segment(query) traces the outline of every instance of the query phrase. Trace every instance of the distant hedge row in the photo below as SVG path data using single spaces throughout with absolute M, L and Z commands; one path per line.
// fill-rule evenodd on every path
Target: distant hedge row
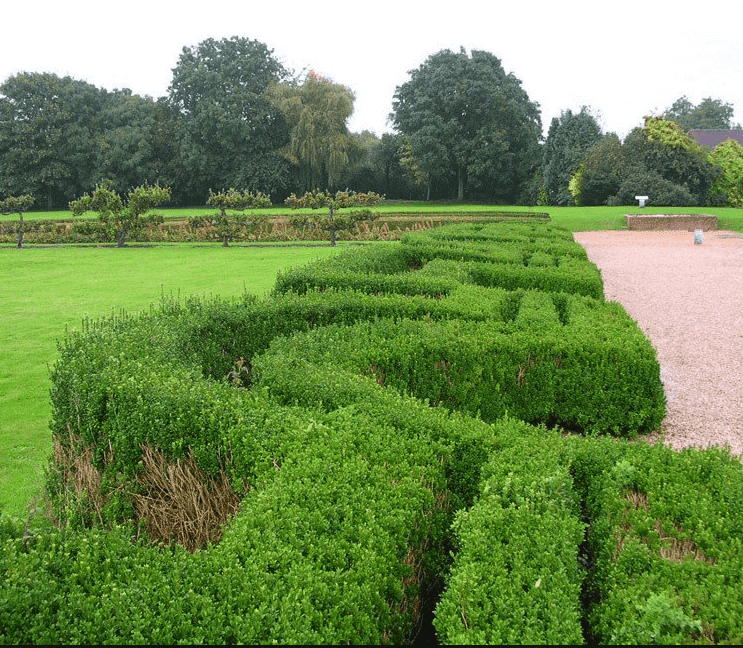
M 734 642 L 743 639 L 743 596 L 732 585 L 740 571 L 743 473 L 740 462 L 719 451 L 675 453 L 665 448 L 598 436 L 634 437 L 657 428 L 666 409 L 653 346 L 618 304 L 604 302 L 598 271 L 566 232 L 547 224 L 500 224 L 447 227 L 358 250 L 281 274 L 273 294 L 262 300 L 165 302 L 150 312 L 89 322 L 65 339 L 53 371 L 52 426 L 59 460 L 49 468 L 48 488 L 60 530 L 27 533 L 24 527 L 0 517 L 0 641 L 12 643 L 404 643 L 435 631 L 443 643 L 595 643 L 671 641 Z M 172 470 L 190 456 L 204 475 L 199 497 L 208 498 L 224 475 L 243 501 L 218 542 L 192 553 L 150 541 L 136 502 L 156 496 L 143 478 L 145 450 L 160 452 Z
M 550 221 L 546 213 L 485 211 L 477 212 L 386 213 L 371 221 L 361 221 L 355 229 L 337 232 L 339 240 L 398 240 L 405 232 L 432 228 L 453 223 L 490 221 L 519 222 L 529 220 Z M 176 220 L 164 217 L 163 213 L 156 212 L 144 218 L 141 228 L 130 233 L 131 240 L 150 243 L 186 242 L 223 243 L 224 234 L 217 215 L 203 215 Z M 31 220 L 23 219 L 24 244 L 103 244 L 116 242 L 115 231 L 99 219 L 71 220 L 36 220 L 30 212 Z M 237 215 L 232 211 L 233 225 L 228 239 L 241 243 L 318 240 L 317 230 L 292 226 L 289 214 L 277 215 L 258 225 L 243 212 Z M 16 243 L 19 224 L 18 220 L 0 220 L 0 243 Z

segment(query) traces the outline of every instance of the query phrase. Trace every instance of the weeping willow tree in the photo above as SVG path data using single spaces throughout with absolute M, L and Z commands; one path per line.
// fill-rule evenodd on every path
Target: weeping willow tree
M 274 84 L 268 92 L 268 97 L 284 114 L 290 129 L 290 142 L 283 150 L 284 155 L 299 168 L 300 183 L 303 190 L 310 191 L 333 186 L 338 182 L 342 170 L 347 163 L 351 139 L 346 123 L 353 111 L 354 93 L 348 88 L 310 70 L 302 83 L 286 83 Z

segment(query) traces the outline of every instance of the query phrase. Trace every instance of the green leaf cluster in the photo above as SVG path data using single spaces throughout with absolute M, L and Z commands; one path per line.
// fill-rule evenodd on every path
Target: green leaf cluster
M 709 153 L 709 161 L 721 169 L 721 173 L 712 185 L 711 193 L 722 195 L 728 204 L 735 207 L 743 207 L 743 147 L 732 138 L 720 143 Z

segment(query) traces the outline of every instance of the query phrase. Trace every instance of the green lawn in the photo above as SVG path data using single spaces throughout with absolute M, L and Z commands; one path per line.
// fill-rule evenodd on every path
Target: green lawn
M 134 313 L 158 303 L 163 294 L 184 297 L 197 294 L 213 295 L 228 298 L 247 292 L 263 295 L 273 288 L 277 270 L 333 254 L 344 248 L 294 246 L 282 247 L 199 246 L 183 244 L 176 246 L 128 247 L 123 249 L 88 247 L 30 247 L 20 250 L 10 247 L 0 247 L 0 455 L 0 510 L 15 517 L 25 517 L 30 503 L 41 491 L 44 466 L 52 448 L 48 427 L 51 412 L 49 400 L 49 371 L 57 355 L 57 341 L 63 337 L 65 328 L 78 329 L 84 316 L 96 317 L 124 309 Z

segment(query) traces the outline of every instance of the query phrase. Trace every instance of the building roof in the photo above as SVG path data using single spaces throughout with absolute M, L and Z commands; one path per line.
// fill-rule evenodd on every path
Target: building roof
M 689 136 L 697 141 L 701 146 L 705 146 L 711 149 L 715 147 L 716 145 L 729 139 L 734 139 L 743 146 L 743 130 L 717 129 L 693 129 L 688 132 Z

